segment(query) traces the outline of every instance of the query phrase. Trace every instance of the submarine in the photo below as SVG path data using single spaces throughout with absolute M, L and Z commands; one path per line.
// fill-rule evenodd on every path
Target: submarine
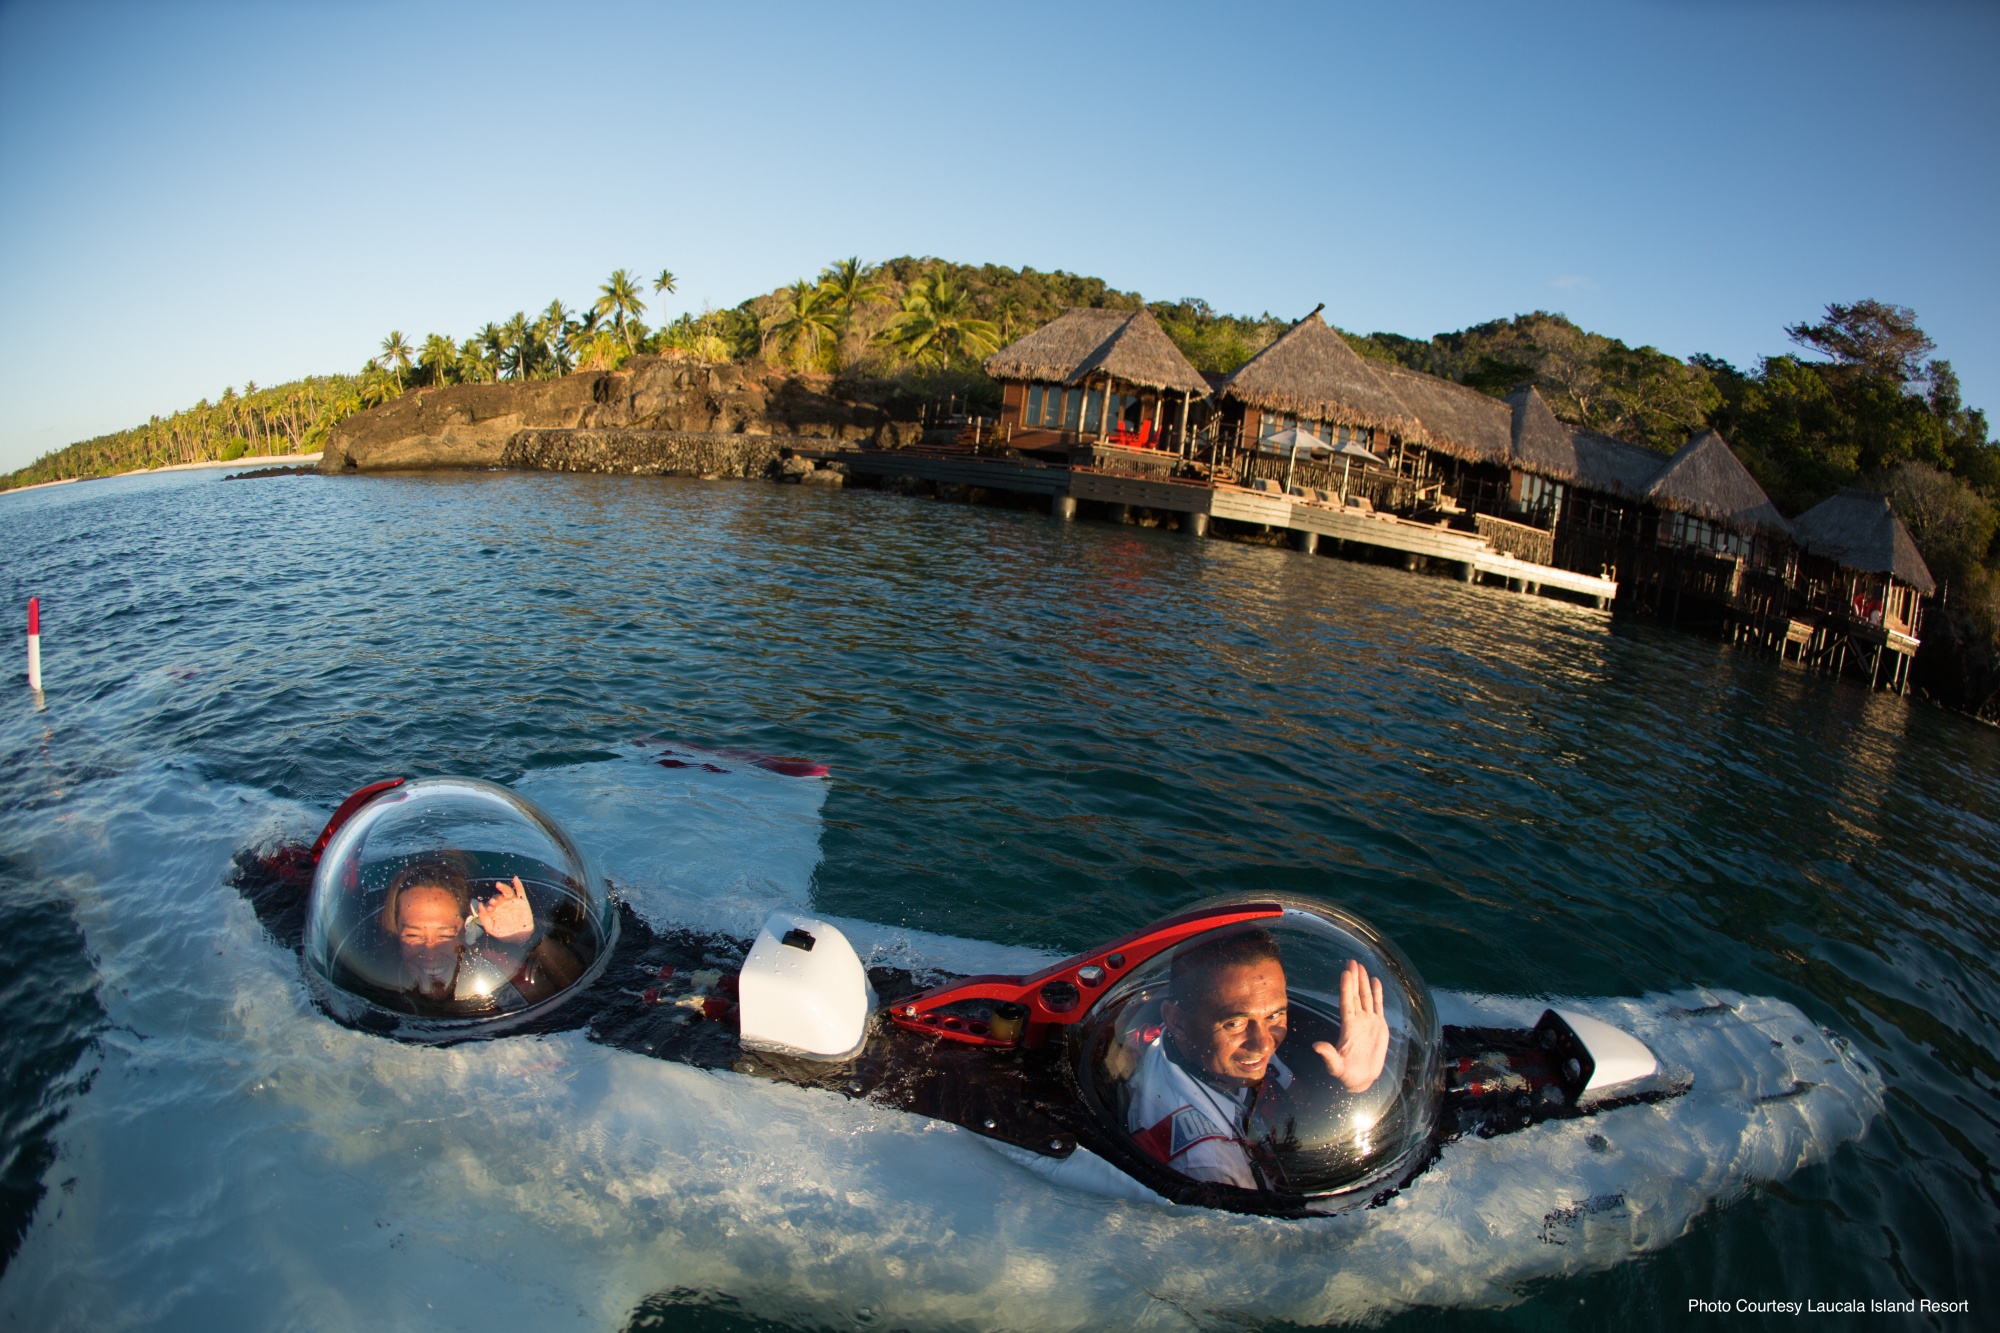
M 372 782 L 342 801 L 313 843 L 238 852 L 230 877 L 272 937 L 296 954 L 312 1000 L 332 1021 L 397 1042 L 439 1045 L 581 1030 L 590 1040 L 643 1056 L 809 1088 L 964 1127 L 1010 1159 L 1062 1186 L 1116 1196 L 1279 1217 L 1308 1217 L 1382 1205 L 1416 1180 L 1454 1139 L 1531 1132 L 1534 1126 L 1685 1095 L 1694 1081 L 1624 1030 L 1580 1012 L 1549 1007 L 1527 1028 L 1447 1025 L 1415 965 L 1381 932 L 1338 905 L 1295 895 L 1223 895 L 1027 974 L 967 976 L 864 963 L 836 923 L 792 908 L 772 911 L 753 938 L 651 925 L 621 900 L 559 824 L 520 792 L 474 778 L 436 777 Z M 804 761 L 752 758 L 772 771 L 810 777 Z

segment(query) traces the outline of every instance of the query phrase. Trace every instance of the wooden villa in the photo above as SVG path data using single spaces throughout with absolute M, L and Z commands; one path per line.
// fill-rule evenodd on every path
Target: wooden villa
M 1090 444 L 1178 452 L 1185 441 L 1191 404 L 1208 395 L 1208 383 L 1180 352 L 1150 312 L 1075 307 L 992 355 L 983 363 L 986 373 L 1002 384 L 1001 437 L 1022 450 Z
M 1490 407 L 1483 410 L 1490 442 L 1482 455 L 1454 464 L 1451 491 L 1456 503 L 1472 513 L 1478 531 L 1502 549 L 1565 568 L 1611 574 L 1618 564 L 1617 545 L 1637 539 L 1644 528 L 1645 490 L 1667 460 L 1665 456 L 1641 446 L 1570 427 L 1559 420 L 1536 389 L 1527 386 L 1500 402 L 1479 394 Z
M 1506 398 L 1507 446 L 1504 456 L 1473 461 L 1457 475 L 1457 501 L 1474 514 L 1480 535 L 1525 558 L 1618 579 L 1622 596 L 1655 613 L 1726 627 L 1746 617 L 1766 618 L 1783 612 L 1781 592 L 1790 571 L 1790 527 L 1718 433 L 1701 431 L 1670 457 L 1639 445 L 1570 426 L 1560 421 L 1537 390 L 1527 386 Z
M 1510 424 L 1507 406 L 1486 394 L 1445 379 L 1399 366 L 1370 363 L 1370 368 L 1380 376 L 1421 425 L 1421 438 L 1402 440 L 1397 451 L 1399 476 L 1407 476 L 1413 500 L 1448 514 L 1477 505 L 1467 505 L 1465 495 L 1490 490 L 1497 496 L 1505 487 L 1510 447 Z
M 1902 690 L 1919 640 L 1920 599 L 1935 587 L 1908 533 L 1879 494 L 1846 491 L 1789 524 L 1718 432 L 1701 430 L 1671 455 L 1564 423 L 1533 386 L 1501 399 L 1411 368 L 1364 359 L 1323 319 L 1320 306 L 1211 388 L 1148 312 L 1074 308 L 987 358 L 984 369 L 1003 386 L 1002 451 L 900 450 L 848 460 L 855 470 L 1049 498 L 1051 512 L 1068 519 L 1081 512 L 1204 536 L 1213 524 L 1263 540 L 1280 531 L 1301 551 L 1369 552 L 1457 577 L 1617 605 L 1769 648 L 1836 670 L 1852 667 Z M 1291 430 L 1318 438 L 1333 454 L 1299 453 Z
M 1922 599 L 1937 587 L 1911 536 L 1883 494 L 1849 488 L 1802 514 L 1792 525 L 1800 552 L 1792 626 L 1780 651 L 1796 646 L 1802 660 L 1841 671 L 1850 665 L 1864 667 L 1871 684 L 1881 683 L 1886 664 L 1888 685 L 1899 692 L 1907 690 L 1909 667 L 1920 642 Z

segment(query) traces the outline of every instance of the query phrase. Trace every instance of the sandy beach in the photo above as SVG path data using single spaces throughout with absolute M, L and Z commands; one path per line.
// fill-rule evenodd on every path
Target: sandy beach
M 112 474 L 119 477 L 188 470 L 227 468 L 243 470 L 276 465 L 294 466 L 318 462 L 322 454 L 315 452 L 308 454 L 250 456 L 227 461 L 211 460 Z M 72 484 L 92 480 L 110 479 L 110 477 L 66 478 L 54 481 L 10 488 L 0 494 L 25 492 L 42 488 Z

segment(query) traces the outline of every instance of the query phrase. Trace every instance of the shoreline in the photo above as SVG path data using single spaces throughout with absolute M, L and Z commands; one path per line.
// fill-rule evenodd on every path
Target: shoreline
M 276 465 L 292 466 L 319 462 L 322 452 L 306 454 L 244 456 L 233 460 L 208 460 L 108 474 L 104 476 L 68 478 L 10 488 L 0 494 L 12 494 L 58 486 L 126 477 L 215 468 L 251 468 Z

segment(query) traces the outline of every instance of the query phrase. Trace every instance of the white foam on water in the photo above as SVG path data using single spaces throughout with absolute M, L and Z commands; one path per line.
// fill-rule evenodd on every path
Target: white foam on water
M 646 1294 L 680 1287 L 728 1293 L 764 1316 L 922 1328 L 1185 1328 L 1248 1320 L 1369 1320 L 1409 1305 L 1509 1304 L 1528 1281 L 1597 1270 L 1673 1241 L 1701 1211 L 1761 1180 L 1779 1180 L 1861 1134 L 1881 1107 L 1881 1080 L 1867 1064 L 1780 1001 L 1707 992 L 1562 1003 L 1626 1027 L 1697 1080 L 1686 1098 L 1449 1146 L 1434 1168 L 1381 1209 L 1300 1223 L 1109 1199 L 1054 1187 L 956 1128 L 826 1095 L 595 1047 L 576 1033 L 422 1049 L 341 1029 L 309 1005 L 294 956 L 271 943 L 224 878 L 231 851 L 274 832 L 310 833 L 324 814 L 156 767 L 75 790 L 56 809 L 6 814 L 0 829 L 33 872 L 66 885 L 96 964 L 108 1020 L 90 1089 L 72 1104 L 37 1219 L 0 1286 L 0 1319 L 17 1328 L 456 1328 L 617 1326 Z M 750 934 L 771 905 L 808 906 L 825 784 L 764 773 L 664 770 L 640 760 L 534 773 L 519 785 L 560 820 L 646 917 Z M 1039 953 L 854 924 L 863 951 L 939 968 L 1033 967 Z M 1444 995 L 1447 1021 L 1532 1023 L 1543 1001 Z

